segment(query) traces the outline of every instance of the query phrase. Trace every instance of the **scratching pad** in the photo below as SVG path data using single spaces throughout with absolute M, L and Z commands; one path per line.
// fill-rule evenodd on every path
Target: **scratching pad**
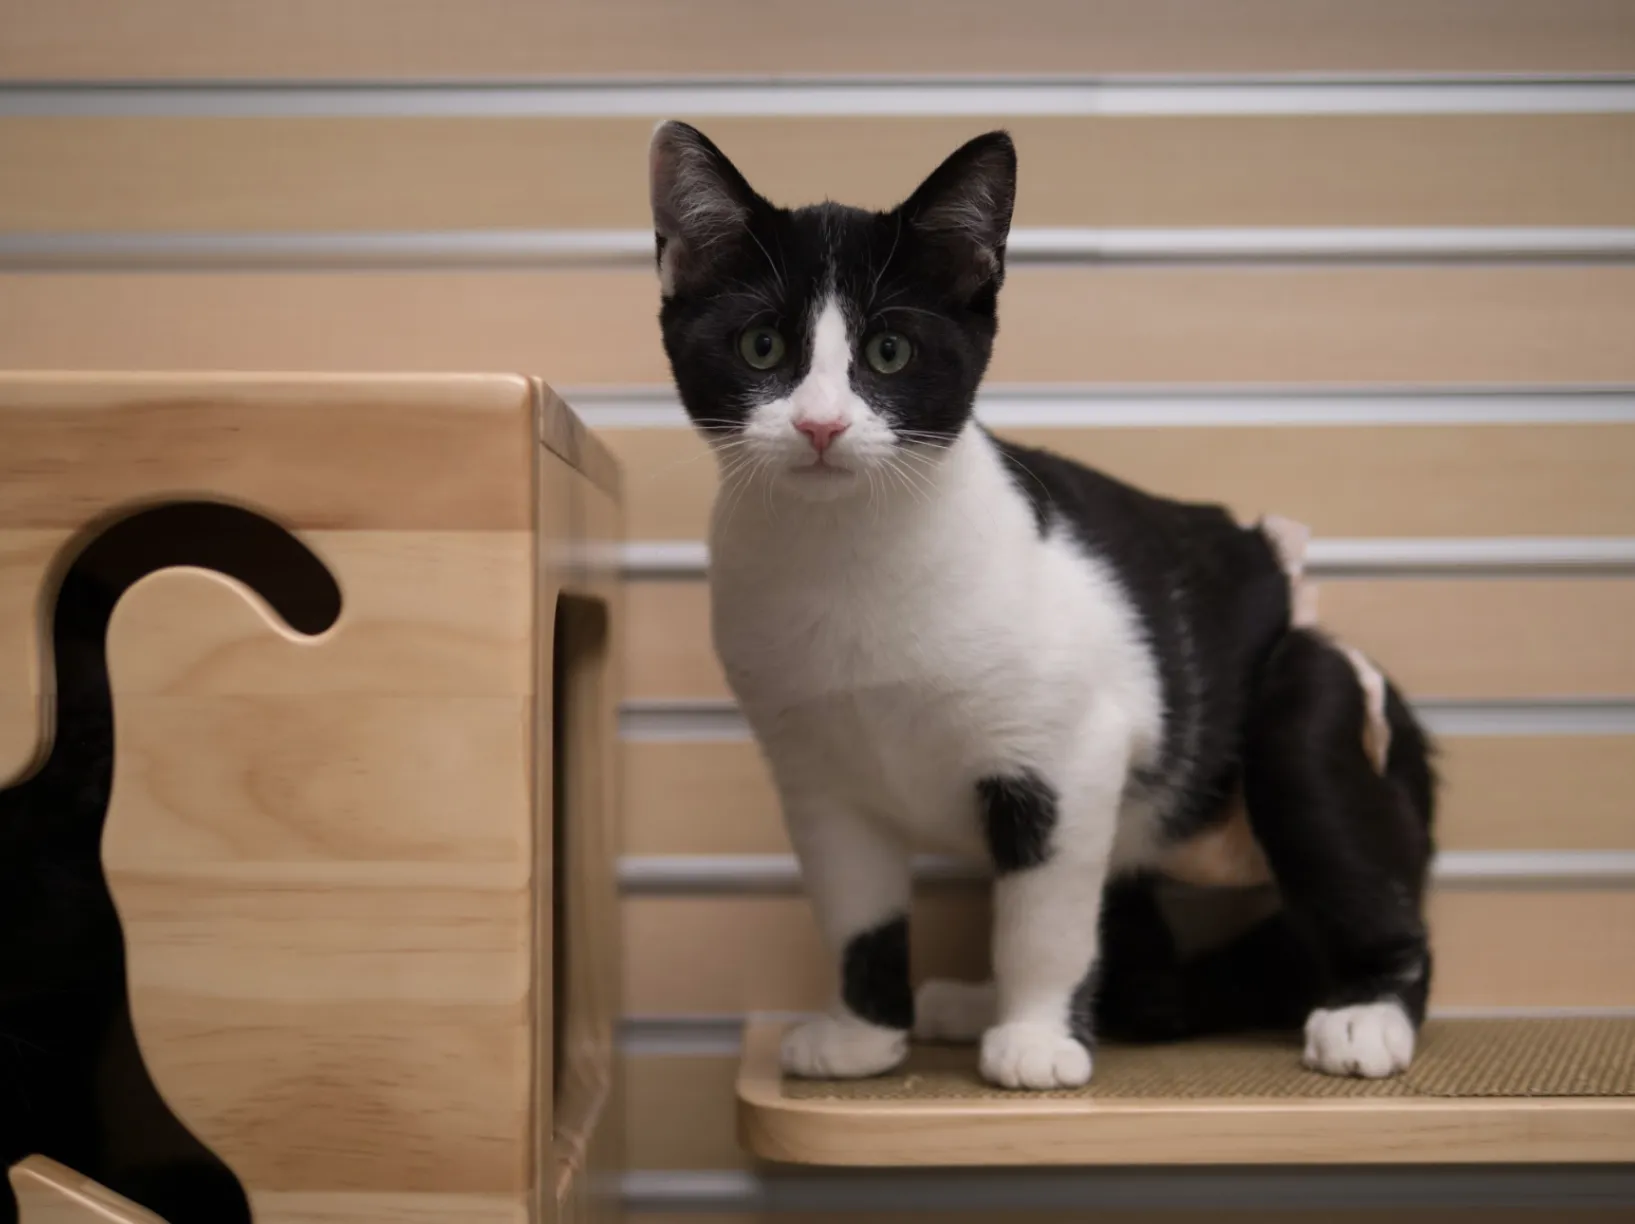
M 1388 1081 L 1329 1077 L 1301 1067 L 1299 1038 L 1289 1035 L 1220 1038 L 1158 1046 L 1102 1045 L 1097 1049 L 1093 1082 L 1087 1088 L 1024 1094 L 1038 1099 L 1262 1099 L 1635 1097 L 1635 1018 L 1560 1018 L 1556 1019 L 1436 1020 L 1425 1025 L 1411 1069 Z M 782 1092 L 790 1100 L 926 1102 L 1018 1098 L 1023 1095 L 987 1085 L 976 1074 L 977 1052 L 973 1046 L 917 1046 L 905 1067 L 889 1075 L 864 1080 L 822 1081 L 785 1078 Z

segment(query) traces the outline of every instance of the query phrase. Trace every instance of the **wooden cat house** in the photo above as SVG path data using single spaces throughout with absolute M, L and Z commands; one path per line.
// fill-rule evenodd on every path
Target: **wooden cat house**
M 282 1224 L 505 1224 L 617 1218 L 605 1187 L 618 1155 L 612 1028 L 617 1009 L 615 821 L 618 475 L 607 454 L 542 382 L 514 377 L 0 376 L 0 820 L 1 1024 L 35 1036 L 6 1047 L 4 1134 L 30 1154 L 11 1174 L 24 1224 L 93 1220 Z

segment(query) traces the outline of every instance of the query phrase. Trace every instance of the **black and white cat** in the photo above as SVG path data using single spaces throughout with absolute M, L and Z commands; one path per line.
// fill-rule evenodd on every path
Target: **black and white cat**
M 787 1036 L 782 1061 L 791 1074 L 844 1077 L 882 1073 L 904 1058 L 908 1034 L 981 1042 L 981 1073 L 996 1085 L 1042 1089 L 1082 1085 L 1091 1077 L 1091 1032 L 1141 1039 L 1305 1021 L 1307 1065 L 1328 1073 L 1385 1076 L 1408 1066 L 1425 1008 L 1431 966 L 1422 914 L 1434 792 L 1427 739 L 1396 692 L 1370 663 L 1312 628 L 1299 600 L 1300 530 L 1278 519 L 1241 527 L 1221 509 L 1154 498 L 1068 460 L 995 439 L 971 415 L 991 351 L 1015 189 L 1016 153 L 1004 132 L 980 136 L 954 153 L 899 208 L 880 214 L 829 203 L 790 211 L 768 204 L 701 132 L 673 122 L 656 130 L 650 153 L 664 342 L 684 406 L 719 458 L 722 480 L 710 532 L 714 642 L 734 692 L 767 758 L 820 925 L 840 964 L 834 1006 Z M 922 849 L 983 858 L 994 868 L 993 984 L 909 983 L 910 853 Z M 1163 909 L 1165 877 L 1274 891 L 1273 913 L 1227 943 L 1184 957 Z

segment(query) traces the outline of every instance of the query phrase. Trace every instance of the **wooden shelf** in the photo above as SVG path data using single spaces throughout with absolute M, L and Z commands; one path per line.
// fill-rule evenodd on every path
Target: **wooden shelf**
M 778 1048 L 785 1025 L 755 1021 L 746 1029 L 738 1089 L 740 1140 L 755 1157 L 804 1165 L 900 1167 L 1094 1165 L 1154 1165 L 1608 1163 L 1635 1161 L 1635 1096 L 1479 1097 L 1375 1096 L 1095 1097 L 1095 1086 L 1078 1094 L 1001 1094 L 976 1083 L 974 1048 L 917 1055 L 906 1074 L 848 1085 L 787 1087 L 779 1069 Z M 1196 1056 L 1202 1069 L 1226 1047 L 1201 1046 L 1119 1050 L 1124 1072 L 1141 1069 L 1141 1061 Z M 946 1068 L 962 1057 L 971 1072 L 939 1076 L 953 1087 L 928 1091 L 922 1066 Z

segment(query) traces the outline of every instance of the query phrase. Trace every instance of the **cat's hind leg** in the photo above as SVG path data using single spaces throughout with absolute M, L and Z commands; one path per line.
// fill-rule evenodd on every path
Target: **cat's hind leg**
M 1320 975 L 1315 1003 L 1306 1020 L 1305 1063 L 1327 1074 L 1378 1077 L 1400 1073 L 1409 1065 L 1426 1006 L 1432 964 L 1421 902 L 1431 853 L 1430 824 L 1433 790 L 1428 740 L 1398 696 L 1372 664 L 1313 630 L 1291 630 L 1263 669 L 1245 741 L 1244 789 L 1251 826 L 1276 879 L 1288 919 L 1316 954 Z

